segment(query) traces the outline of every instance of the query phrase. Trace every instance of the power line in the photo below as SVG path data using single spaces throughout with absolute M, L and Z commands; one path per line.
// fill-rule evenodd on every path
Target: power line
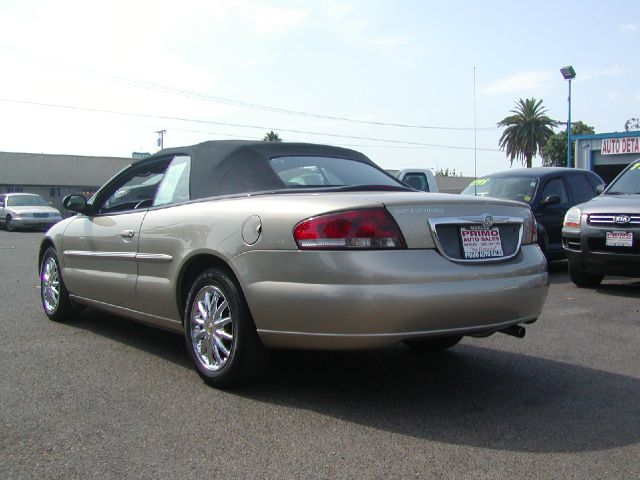
M 125 76 L 102 73 L 89 67 L 60 61 L 37 54 L 33 52 L 6 44 L 0 43 L 0 50 L 22 57 L 31 62 L 74 71 L 78 71 L 115 82 L 148 90 L 160 91 L 165 93 L 238 107 L 283 114 L 362 124 L 403 128 L 454 131 L 472 131 L 475 127 L 453 127 L 433 125 L 427 125 L 363 120 L 334 115 L 313 113 L 276 107 L 210 95 L 198 92 Z M 479 127 L 480 130 L 494 130 L 498 127 Z
M 277 130 L 282 132 L 331 137 L 332 138 L 343 138 L 409 145 L 437 148 L 461 150 L 473 150 L 475 147 L 469 147 L 453 145 L 433 144 L 419 142 L 400 140 L 336 134 L 324 132 L 317 132 L 282 128 L 271 126 L 252 125 L 212 121 L 208 120 L 196 119 L 159 115 L 154 115 L 130 112 L 126 112 L 88 107 L 83 107 L 68 105 L 53 104 L 40 102 L 0 98 L 0 101 L 4 102 L 78 111 L 86 111 L 96 113 L 101 113 L 167 120 L 226 126 L 238 128 L 246 128 L 263 130 Z M 495 152 L 499 151 L 498 149 L 478 148 L 478 150 Z

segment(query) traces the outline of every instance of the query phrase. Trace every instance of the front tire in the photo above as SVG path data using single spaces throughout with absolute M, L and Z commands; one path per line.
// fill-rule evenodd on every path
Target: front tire
M 42 305 L 46 315 L 52 320 L 60 322 L 72 320 L 75 316 L 77 312 L 73 307 L 69 298 L 69 295 L 63 280 L 60 266 L 56 251 L 53 247 L 49 247 L 45 252 L 40 267 L 40 288 Z
M 11 232 L 15 231 L 15 227 L 13 223 L 13 221 L 11 215 L 7 215 L 6 219 L 5 220 L 5 226 L 6 230 Z
M 602 281 L 604 277 L 603 275 L 591 274 L 582 269 L 569 261 L 568 269 L 570 278 L 575 285 L 581 288 L 593 288 L 598 286 Z
M 244 297 L 232 278 L 224 271 L 216 269 L 207 269 L 196 278 L 191 287 L 187 300 L 184 321 L 186 348 L 198 373 L 208 385 L 222 388 L 242 385 L 251 382 L 260 372 L 267 362 L 267 352 L 260 340 Z
M 462 340 L 463 336 L 449 336 L 445 337 L 431 338 L 412 340 L 405 340 L 405 344 L 413 350 L 429 353 L 436 353 L 444 351 L 458 344 Z

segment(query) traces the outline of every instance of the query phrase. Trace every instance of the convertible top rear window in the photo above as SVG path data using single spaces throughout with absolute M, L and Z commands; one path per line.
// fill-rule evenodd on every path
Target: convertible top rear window
M 400 183 L 370 165 L 359 161 L 342 158 L 315 156 L 283 156 L 274 158 L 269 161 L 270 166 L 287 188 L 304 188 L 337 187 L 361 185 L 380 185 L 397 187 Z

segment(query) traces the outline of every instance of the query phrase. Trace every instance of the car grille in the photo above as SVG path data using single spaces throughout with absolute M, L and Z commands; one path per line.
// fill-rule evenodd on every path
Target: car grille
M 482 263 L 494 261 L 501 261 L 509 259 L 515 256 L 518 252 L 520 248 L 522 236 L 522 219 L 509 217 L 496 218 L 495 219 L 495 226 L 499 229 L 502 246 L 503 256 L 497 257 L 478 259 L 468 259 L 464 257 L 464 252 L 461 239 L 460 228 L 481 224 L 481 220 L 461 218 L 438 218 L 429 220 L 432 233 L 437 247 L 441 254 L 450 260 L 457 262 L 472 263 Z
M 50 215 L 48 213 L 44 212 L 45 213 L 39 212 L 35 212 L 34 214 L 33 212 L 33 217 L 36 218 L 46 218 Z
M 640 226 L 640 215 L 634 214 L 622 214 L 618 213 L 614 214 L 606 213 L 608 214 L 590 214 L 588 217 L 588 224 L 596 226 L 610 226 L 623 227 L 627 225 L 633 225 Z M 616 222 L 616 218 L 620 218 L 621 217 L 627 217 L 631 220 L 628 222 L 620 223 Z

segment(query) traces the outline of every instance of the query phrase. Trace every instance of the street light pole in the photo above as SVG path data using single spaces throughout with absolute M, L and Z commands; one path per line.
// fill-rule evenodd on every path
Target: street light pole
M 571 81 L 576 75 L 575 71 L 572 66 L 567 66 L 560 69 L 565 80 L 568 80 L 568 109 L 567 132 L 567 157 L 566 166 L 571 168 Z
M 162 129 L 164 130 L 156 131 L 157 134 L 159 134 L 158 142 L 157 143 L 161 151 L 163 148 L 163 143 L 164 145 L 163 138 L 164 140 L 164 135 L 166 132 L 166 130 Z

